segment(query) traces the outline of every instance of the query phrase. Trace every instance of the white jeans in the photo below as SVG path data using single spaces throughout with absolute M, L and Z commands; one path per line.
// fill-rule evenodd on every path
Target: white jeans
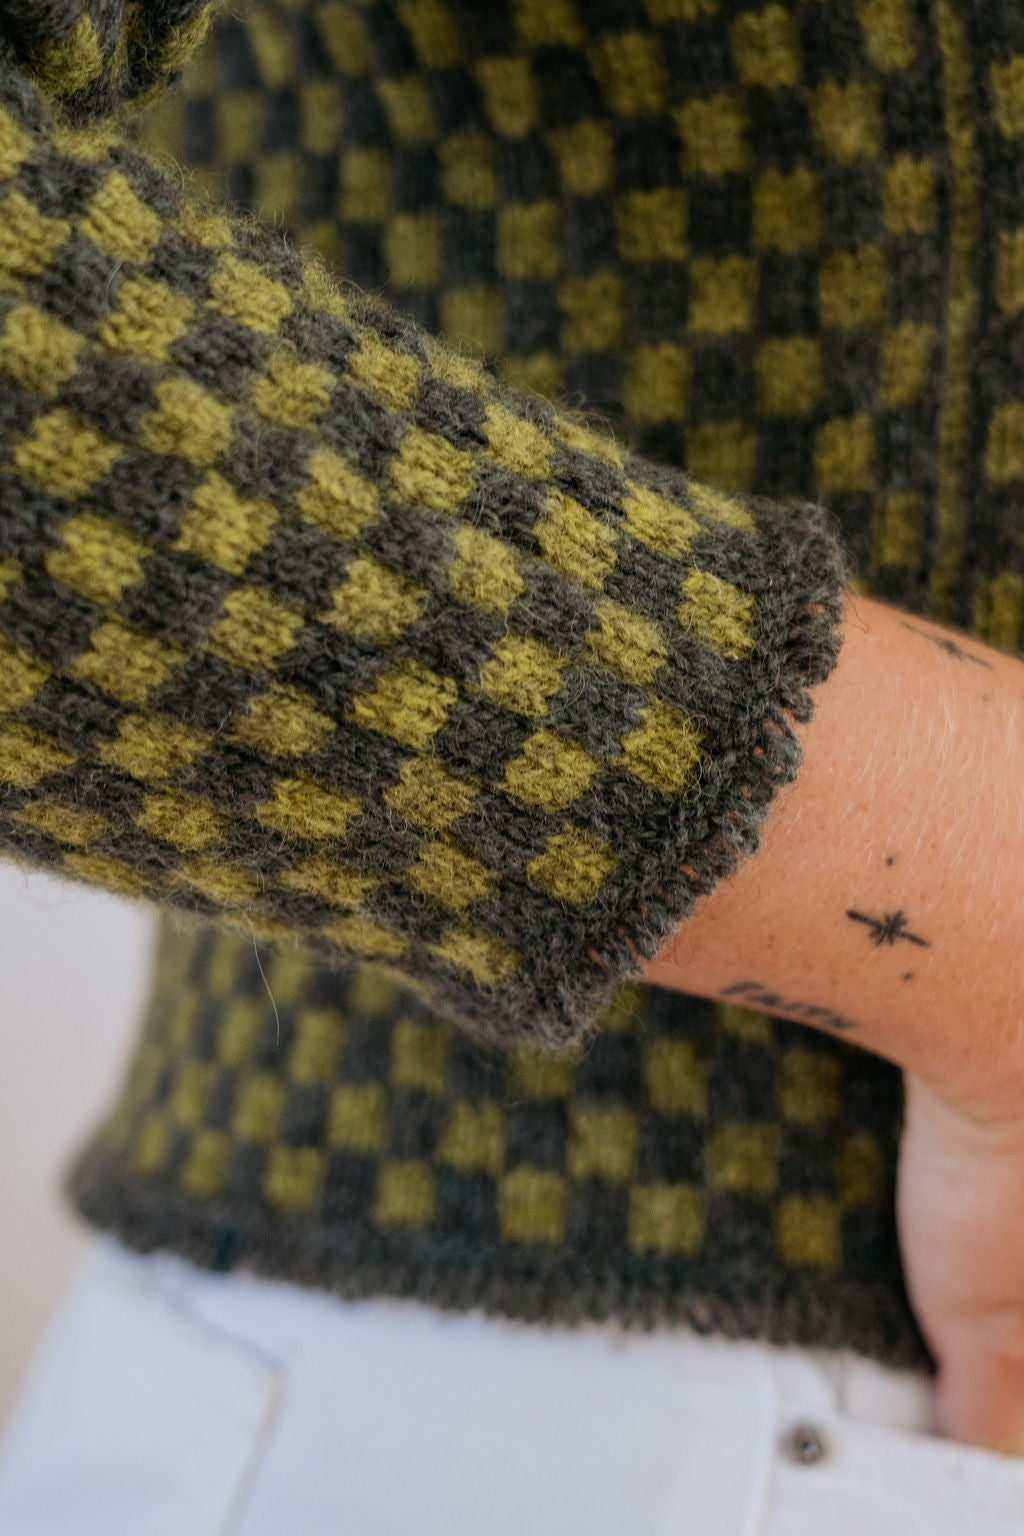
M 677 1330 L 644 1335 L 601 1324 L 563 1330 L 440 1311 L 405 1301 L 346 1302 L 280 1282 L 203 1272 L 169 1255 L 140 1257 L 104 1237 L 97 1241 L 45 1339 L 0 1452 L 0 1536 L 926 1536 L 1019 1536 L 1024 1530 L 1024 1462 L 942 1440 L 929 1433 L 931 1394 L 926 1377 L 889 1370 L 854 1355 L 700 1337 Z

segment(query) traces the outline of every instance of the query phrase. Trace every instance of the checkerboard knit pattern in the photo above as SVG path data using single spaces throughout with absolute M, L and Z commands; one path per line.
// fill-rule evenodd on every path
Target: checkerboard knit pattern
M 514 386 L 598 410 L 639 453 L 732 495 L 826 502 L 840 521 L 856 587 L 1016 649 L 1024 601 L 1019 509 L 1024 467 L 1024 411 L 1019 368 L 1024 310 L 1024 19 L 1010 0 L 506 0 L 484 7 L 465 0 L 260 4 L 218 19 L 208 45 L 142 133 L 149 150 L 189 164 L 197 192 L 231 197 L 415 319 L 489 359 Z M 676 1320 L 731 1333 L 852 1346 L 897 1364 L 926 1358 L 902 1290 L 892 1205 L 900 1106 L 899 1073 L 837 1041 L 755 1013 L 633 986 L 617 989 L 586 1052 L 550 1056 L 524 1040 L 490 1051 L 380 971 L 332 967 L 209 929 L 168 935 L 147 1022 L 120 1101 L 71 1177 L 78 1209 L 139 1247 L 170 1246 L 211 1267 L 247 1266 L 350 1294 L 406 1294 L 525 1317 Z M 561 548 L 582 549 L 575 524 Z

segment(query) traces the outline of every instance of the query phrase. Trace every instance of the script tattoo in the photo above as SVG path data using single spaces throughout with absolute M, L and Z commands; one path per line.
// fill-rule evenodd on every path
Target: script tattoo
M 848 908 L 845 914 L 850 918 L 865 924 L 871 929 L 871 937 L 876 947 L 884 943 L 893 945 L 898 938 L 925 947 L 930 947 L 930 942 L 906 930 L 906 921 L 901 910 L 891 913 L 885 913 L 882 918 L 874 918 Z
M 720 996 L 741 996 L 745 1003 L 781 1013 L 796 1015 L 809 1023 L 842 1031 L 858 1028 L 856 1021 L 844 1017 L 827 1008 L 784 998 L 755 981 L 744 981 L 733 984 L 722 990 Z
M 901 621 L 904 627 L 936 644 L 948 654 L 959 660 L 969 660 L 992 670 L 992 663 L 966 650 L 955 641 L 950 638 L 933 634 L 905 621 Z

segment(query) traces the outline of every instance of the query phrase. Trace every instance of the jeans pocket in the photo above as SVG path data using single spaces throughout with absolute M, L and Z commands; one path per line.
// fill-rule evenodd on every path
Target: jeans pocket
M 886 1395 L 885 1372 L 878 1370 L 878 1417 L 872 1417 L 870 1399 L 862 1397 L 857 1414 L 849 1412 L 835 1381 L 812 1383 L 809 1374 L 784 1373 L 779 1397 L 775 1463 L 760 1536 L 890 1536 L 1019 1536 L 1024 1529 L 1024 1460 L 947 1440 L 898 1420 L 915 1414 L 899 1412 L 899 1373 L 890 1373 L 894 1395 Z M 904 1410 L 923 1378 L 905 1378 Z
M 11 1536 L 229 1536 L 263 1456 L 280 1404 L 284 1374 L 272 1359 L 198 1321 L 153 1280 L 149 1261 L 100 1242 L 90 1255 L 52 1323 L 35 1358 L 0 1452 L 0 1533 Z

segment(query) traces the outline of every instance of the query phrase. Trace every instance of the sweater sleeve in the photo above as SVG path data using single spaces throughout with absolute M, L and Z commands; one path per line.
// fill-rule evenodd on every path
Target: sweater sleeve
M 811 718 L 809 687 L 826 679 L 837 657 L 846 559 L 835 520 L 820 508 L 737 499 L 630 456 L 611 437 L 541 400 L 518 394 L 381 305 L 336 282 L 277 234 L 189 203 L 175 183 L 88 114 L 51 116 L 34 83 L 9 66 L 0 90 L 0 850 L 23 862 L 336 957 L 395 969 L 437 1010 L 494 1043 L 526 1039 L 563 1048 L 585 1038 L 611 997 L 718 879 L 758 846 L 757 825 L 800 761 L 792 722 Z

